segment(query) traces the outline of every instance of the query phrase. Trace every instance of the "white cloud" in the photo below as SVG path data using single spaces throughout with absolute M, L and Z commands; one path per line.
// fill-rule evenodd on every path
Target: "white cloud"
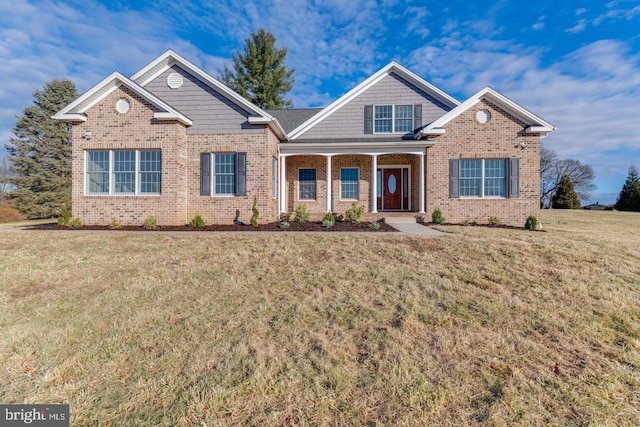
M 585 30 L 587 24 L 587 20 L 583 19 L 581 19 L 577 21 L 577 22 L 574 26 L 564 30 L 566 31 L 564 32 L 573 33 L 577 33 L 581 32 Z

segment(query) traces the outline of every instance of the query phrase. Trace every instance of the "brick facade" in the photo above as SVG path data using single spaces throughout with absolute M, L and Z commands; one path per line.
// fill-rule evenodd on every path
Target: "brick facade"
M 80 218 L 85 225 L 105 225 L 114 219 L 125 225 L 141 225 L 148 216 L 155 216 L 159 225 L 184 225 L 197 214 L 201 214 L 207 223 L 231 223 L 235 218 L 248 223 L 251 217 L 254 195 L 256 199 L 261 222 L 272 221 L 277 217 L 277 199 L 272 197 L 271 187 L 272 179 L 271 159 L 277 159 L 277 147 L 278 139 L 269 128 L 265 127 L 262 133 L 215 135 L 187 135 L 185 126 L 175 121 L 157 121 L 153 116 L 155 109 L 151 104 L 125 88 L 118 88 L 95 105 L 87 112 L 87 121 L 73 125 L 73 141 L 72 162 L 73 167 L 72 206 L 73 216 Z M 87 150 L 116 150 L 157 149 L 162 151 L 162 189 L 160 195 L 86 195 L 85 190 L 85 154 Z M 247 196 L 199 196 L 200 152 L 243 152 L 247 152 Z M 125 114 L 118 113 L 115 108 L 117 101 L 123 97 L 130 101 L 131 109 Z M 86 140 L 83 136 L 87 132 L 91 132 L 91 138 Z
M 530 135 L 523 133 L 526 125 L 488 101 L 482 100 L 454 119 L 446 127 L 446 133 L 436 139 L 436 144 L 427 150 L 426 163 L 426 213 L 428 220 L 432 211 L 440 208 L 447 222 L 459 223 L 475 221 L 486 224 L 490 216 L 496 216 L 504 225 L 523 226 L 528 215 L 539 215 L 539 196 L 540 138 L 536 135 Z M 520 196 L 515 198 L 449 198 L 449 159 L 472 159 L 509 158 L 515 157 L 520 158 Z M 487 110 L 492 114 L 489 123 L 482 124 L 476 121 L 475 115 L 478 110 Z M 521 148 L 520 143 L 525 143 L 526 148 Z

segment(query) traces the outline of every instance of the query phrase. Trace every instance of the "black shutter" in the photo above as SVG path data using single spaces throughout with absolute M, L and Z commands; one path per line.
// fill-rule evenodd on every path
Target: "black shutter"
M 200 153 L 200 196 L 211 196 L 211 153 Z
M 236 155 L 236 196 L 246 196 L 246 152 L 237 152 Z
M 460 160 L 456 159 L 450 159 L 449 164 L 449 169 L 450 175 L 449 173 L 450 183 L 450 191 L 449 198 L 460 198 L 459 186 L 460 188 L 460 169 L 459 171 L 460 165 Z
M 519 197 L 520 194 L 519 189 L 519 158 L 509 158 L 508 161 L 508 169 L 509 179 L 508 184 L 509 192 L 508 197 L 513 198 Z
M 415 104 L 413 107 L 413 113 L 414 117 L 413 119 L 414 123 L 413 124 L 413 128 L 414 130 L 422 127 L 422 105 L 420 104 Z
M 373 105 L 365 105 L 364 110 L 364 133 L 367 134 L 372 134 L 373 132 Z

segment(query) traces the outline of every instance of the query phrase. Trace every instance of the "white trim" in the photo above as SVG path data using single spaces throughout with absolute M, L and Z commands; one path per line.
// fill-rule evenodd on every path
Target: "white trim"
M 282 143 L 278 144 L 281 156 L 298 155 L 330 155 L 332 156 L 344 154 L 382 155 L 385 154 L 413 154 L 417 155 L 426 153 L 426 147 L 435 145 L 436 141 L 430 141 L 426 140 L 418 141 L 408 140 L 406 141 L 380 142 L 346 143 Z
M 278 193 L 278 160 L 274 157 L 272 157 L 272 162 L 271 166 L 272 172 L 272 199 L 277 199 Z
M 124 86 L 138 95 L 162 111 L 154 113 L 154 117 L 160 120 L 176 120 L 188 126 L 193 124 L 191 120 L 154 95 L 120 73 L 115 71 L 74 101 L 58 112 L 52 118 L 52 119 L 70 122 L 77 121 L 82 117 L 86 120 L 84 113 L 107 96 L 118 88 Z
M 279 199 L 280 205 L 280 213 L 284 213 L 286 210 L 286 157 L 280 155 L 280 188 L 279 193 L 280 201 Z
M 386 210 L 384 206 L 384 189 L 382 189 L 381 198 L 381 210 L 385 212 L 400 212 L 411 211 L 412 198 L 411 187 L 412 176 L 411 171 L 411 165 L 410 164 L 406 165 L 378 165 L 376 171 L 379 170 L 383 171 L 385 169 L 401 169 L 399 170 L 408 169 L 408 181 L 407 185 L 408 201 L 408 206 L 403 208 L 402 206 L 404 202 L 404 198 L 401 194 L 401 209 L 397 210 Z M 401 171 L 401 175 L 400 192 L 402 193 L 403 189 L 404 179 L 402 172 Z M 376 207 L 377 205 L 377 187 L 376 189 L 375 197 L 376 201 Z M 382 178 L 384 178 L 384 174 L 382 172 Z
M 380 135 L 402 135 L 412 133 L 414 129 L 413 125 L 414 121 L 414 104 L 373 104 L 373 124 L 372 128 L 373 134 Z M 391 132 L 376 132 L 376 107 L 386 107 L 388 106 L 392 106 L 391 115 Z M 396 106 L 411 106 L 411 117 L 410 115 L 411 124 L 410 129 L 406 131 L 396 131 Z M 381 120 L 389 120 L 387 119 L 378 119 Z
M 443 127 L 455 118 L 472 107 L 483 99 L 486 99 L 495 104 L 522 121 L 528 125 L 527 130 L 531 129 L 530 133 L 548 133 L 554 131 L 556 127 L 523 107 L 514 102 L 490 87 L 485 87 L 456 107 L 438 119 L 423 128 L 421 134 L 440 134 L 444 133 Z
M 451 108 L 458 106 L 460 102 L 434 86 L 396 62 L 392 61 L 384 67 L 325 108 L 290 132 L 288 136 L 290 140 L 294 140 L 306 132 L 320 122 L 338 110 L 358 96 L 390 74 L 394 73 L 413 84 Z
M 280 138 L 284 140 L 285 134 L 284 130 L 275 118 L 259 107 L 249 101 L 189 61 L 169 48 L 168 50 L 138 71 L 130 79 L 143 87 L 174 65 L 178 66 L 194 76 L 214 90 L 245 110 L 260 117 L 248 117 L 249 122 L 255 124 L 264 124 L 269 125 Z
M 371 213 L 378 213 L 377 206 L 377 154 L 372 154 L 372 170 L 371 189 L 370 193 L 371 203 L 372 208 L 371 209 Z
M 238 152 L 232 151 L 224 151 L 222 152 L 211 152 L 211 163 L 210 167 L 211 173 L 211 197 L 236 197 L 237 187 L 237 156 Z M 229 155 L 231 154 L 235 156 L 233 161 L 234 167 L 234 180 L 236 180 L 232 193 L 216 193 L 215 180 L 215 174 L 216 157 L 220 155 Z M 226 173 L 221 175 L 229 176 L 230 174 Z
M 460 158 L 459 174 L 458 179 L 458 187 L 459 199 L 504 199 L 508 198 L 509 188 L 508 190 L 509 178 L 509 170 L 508 158 L 502 158 L 499 157 L 495 158 Z M 503 160 L 505 164 L 505 177 L 503 178 L 504 184 L 504 196 L 485 196 L 485 160 Z M 481 163 L 480 189 L 480 196 L 475 196 L 461 195 L 461 187 L 462 179 L 461 175 L 462 171 L 462 161 L 475 161 L 480 159 Z
M 425 185 L 425 163 L 426 155 L 420 155 L 419 160 L 420 164 L 419 165 L 419 213 L 425 213 L 425 190 L 426 192 Z
M 360 168 L 356 166 L 351 167 L 347 166 L 342 166 L 344 167 L 340 167 L 340 177 L 339 181 L 340 185 L 339 194 L 339 200 L 342 201 L 359 201 L 360 199 Z M 358 190 L 358 197 L 356 198 L 344 198 L 342 195 L 342 170 L 344 169 L 356 169 L 358 172 L 357 186 Z
M 138 197 L 153 196 L 162 196 L 162 154 L 160 162 L 160 192 L 153 193 L 141 191 L 141 182 L 142 172 L 140 169 L 140 152 L 145 151 L 155 151 L 162 153 L 163 150 L 157 148 L 135 149 L 84 149 L 84 168 L 83 172 L 84 186 L 84 197 L 91 197 L 100 196 L 119 197 L 134 196 Z M 108 192 L 102 193 L 93 193 L 89 191 L 90 182 L 88 178 L 88 152 L 108 152 L 109 161 L 108 176 Z M 125 193 L 119 192 L 115 192 L 115 160 L 114 153 L 117 151 L 134 151 L 134 192 Z

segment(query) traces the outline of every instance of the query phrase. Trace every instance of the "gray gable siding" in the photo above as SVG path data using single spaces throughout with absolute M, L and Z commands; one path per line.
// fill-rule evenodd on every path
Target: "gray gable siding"
M 216 134 L 250 132 L 263 132 L 263 126 L 254 126 L 248 123 L 248 117 L 252 115 L 175 64 L 146 85 L 146 89 L 192 120 L 194 125 L 187 128 L 187 134 Z M 167 76 L 173 72 L 178 73 L 182 76 L 184 81 L 182 86 L 176 89 L 171 89 L 167 84 Z
M 415 104 L 422 104 L 422 126 L 430 123 L 443 115 L 451 109 L 419 88 L 393 73 L 384 78 L 309 130 L 300 136 L 299 140 L 319 140 L 333 138 L 366 138 L 372 140 L 380 139 L 389 140 L 390 136 L 399 138 L 400 134 L 364 134 L 364 105 Z

